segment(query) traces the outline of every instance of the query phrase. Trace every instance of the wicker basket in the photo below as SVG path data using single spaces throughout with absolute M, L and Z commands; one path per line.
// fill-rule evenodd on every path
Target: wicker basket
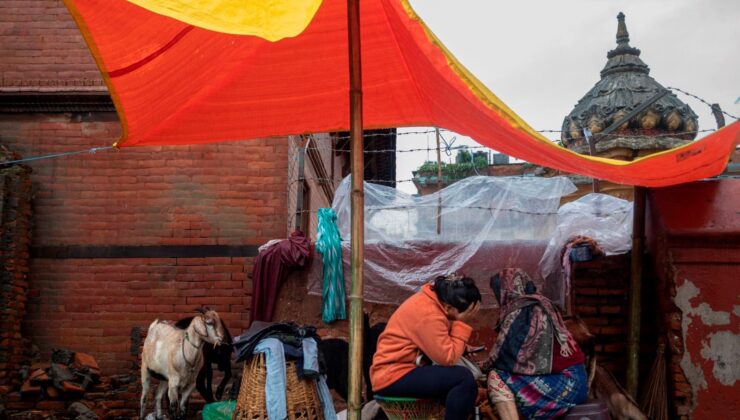
M 375 395 L 375 399 L 379 404 L 387 416 L 389 420 L 415 420 L 444 419 L 444 407 L 436 401 L 432 400 L 412 398 L 388 397 L 384 397 Z
M 266 407 L 265 392 L 265 383 L 267 373 L 264 354 L 257 354 L 249 362 L 245 363 L 240 389 L 232 419 L 237 420 L 257 420 L 268 419 Z M 323 413 L 314 380 L 299 380 L 297 374 L 295 361 L 286 361 L 286 403 L 288 419 L 314 420 L 323 419 Z

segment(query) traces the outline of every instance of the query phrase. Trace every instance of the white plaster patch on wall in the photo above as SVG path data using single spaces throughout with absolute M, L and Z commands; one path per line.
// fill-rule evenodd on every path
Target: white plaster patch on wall
M 685 278 L 684 284 L 676 288 L 676 295 L 674 299 L 677 306 L 681 309 L 684 314 L 691 312 L 693 312 L 693 308 L 691 305 L 690 300 L 695 297 L 699 295 L 700 291 L 693 282 Z M 687 322 L 686 317 L 682 317 L 685 324 Z
M 699 364 L 692 364 L 691 359 L 691 355 L 686 347 L 686 338 L 689 325 L 693 318 L 688 315 L 693 315 L 694 309 L 689 301 L 700 294 L 700 290 L 690 281 L 686 278 L 684 284 L 676 288 L 675 305 L 682 311 L 682 337 L 684 350 L 680 364 L 683 371 L 691 387 L 692 393 L 692 408 L 696 401 L 697 392 L 708 387 L 704 373 Z
M 681 367 L 692 389 L 692 407 L 695 402 L 698 391 L 707 389 L 708 387 L 704 373 L 699 363 L 692 364 L 690 354 L 685 350 L 680 363 Z
M 738 317 L 740 317 L 740 305 L 734 305 L 733 308 L 733 314 Z M 740 296 L 737 297 L 740 298 Z
M 730 312 L 726 311 L 714 311 L 708 303 L 704 302 L 695 307 L 691 305 L 690 300 L 700 295 L 700 289 L 690 280 L 686 279 L 683 285 L 677 288 L 675 300 L 676 305 L 680 308 L 683 313 L 683 332 L 685 333 L 689 321 L 686 315 L 696 316 L 700 317 L 703 324 L 708 326 L 715 325 L 730 325 Z M 732 312 L 739 316 L 740 306 L 735 305 Z
M 722 384 L 728 386 L 734 386 L 735 382 L 740 380 L 740 335 L 727 331 L 722 331 L 710 334 L 710 338 L 709 343 L 703 341 L 703 347 L 701 351 L 701 356 L 705 359 L 714 361 L 714 366 L 712 372 L 713 376 Z
M 730 313 L 722 311 L 713 311 L 710 305 L 704 302 L 698 306 L 694 312 L 701 317 L 702 321 L 705 325 L 730 325 Z

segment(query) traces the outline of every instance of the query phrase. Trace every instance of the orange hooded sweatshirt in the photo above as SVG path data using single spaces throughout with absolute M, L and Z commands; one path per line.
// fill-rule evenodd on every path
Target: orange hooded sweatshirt
M 418 355 L 422 352 L 438 365 L 447 366 L 455 365 L 464 353 L 465 347 L 473 329 L 463 321 L 450 321 L 431 284 L 425 284 L 420 291 L 405 301 L 390 318 L 384 332 L 380 335 L 370 374 L 373 390 L 377 392 L 391 385 L 416 367 L 415 361 Z

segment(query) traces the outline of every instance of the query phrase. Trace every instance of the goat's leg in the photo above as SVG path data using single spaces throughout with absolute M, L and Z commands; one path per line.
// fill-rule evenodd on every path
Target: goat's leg
M 215 396 L 216 400 L 220 401 L 223 395 L 224 389 L 231 379 L 232 376 L 230 364 L 225 366 L 223 378 L 218 387 Z
M 175 419 L 179 419 L 178 407 L 179 395 L 179 378 L 172 374 L 173 378 L 169 378 L 168 387 L 169 411 L 170 418 Z
M 213 395 L 213 372 L 212 363 L 208 359 L 204 365 L 205 373 L 205 379 L 207 391 L 211 400 L 210 402 L 214 402 Z M 203 370 L 201 368 L 201 373 Z
M 201 396 L 204 398 L 207 403 L 214 402 L 212 391 L 210 386 L 207 381 L 208 374 L 207 365 L 204 365 L 199 372 L 196 381 L 196 387 Z
M 157 389 L 155 393 L 155 414 L 157 420 L 163 420 L 162 405 L 162 400 L 164 395 L 168 388 L 168 383 L 165 381 L 160 381 Z
M 186 389 L 184 389 L 180 396 L 180 400 L 179 404 L 181 416 L 181 419 L 184 420 L 187 418 L 187 405 L 189 397 L 195 388 L 196 384 L 194 381 L 193 383 L 189 384 Z
M 145 362 L 142 359 L 141 368 L 141 373 L 142 393 L 140 401 L 140 420 L 144 420 L 145 416 L 147 397 L 150 387 L 150 376 L 148 368 Z

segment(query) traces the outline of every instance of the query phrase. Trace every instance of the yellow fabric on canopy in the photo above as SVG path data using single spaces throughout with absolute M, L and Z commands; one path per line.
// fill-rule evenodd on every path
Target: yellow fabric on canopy
M 198 27 L 224 33 L 243 35 L 255 35 L 270 41 L 276 41 L 283 38 L 296 36 L 305 29 L 315 14 L 322 0 L 127 0 L 150 11 L 174 18 Z

